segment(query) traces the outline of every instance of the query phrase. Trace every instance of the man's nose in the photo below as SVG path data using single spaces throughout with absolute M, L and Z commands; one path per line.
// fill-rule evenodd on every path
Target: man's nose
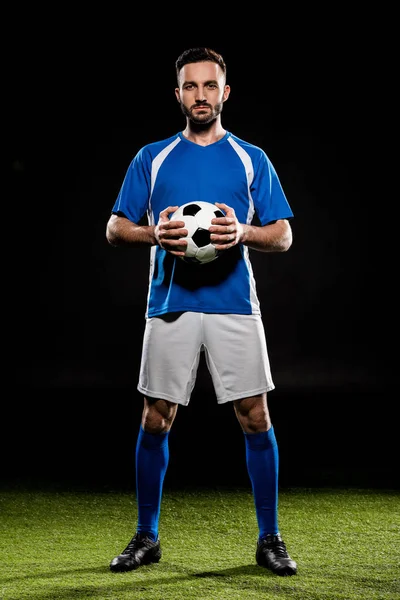
M 198 102 L 206 100 L 205 88 L 202 86 L 198 86 L 196 96 L 196 101 Z

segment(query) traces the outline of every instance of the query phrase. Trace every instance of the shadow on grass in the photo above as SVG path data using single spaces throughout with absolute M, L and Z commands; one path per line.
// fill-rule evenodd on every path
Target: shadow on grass
M 256 565 L 252 564 L 212 571 L 194 572 L 188 573 L 188 569 L 174 565 L 168 568 L 168 563 L 163 562 L 163 566 L 175 572 L 181 570 L 182 574 L 174 576 L 167 575 L 165 578 L 158 576 L 154 583 L 158 585 L 171 582 L 184 579 L 190 580 L 193 577 L 200 578 L 231 577 L 237 575 L 256 575 L 262 573 L 269 575 L 273 575 L 271 572 Z M 112 573 L 107 565 L 98 567 L 56 570 L 52 572 L 43 572 L 32 574 L 25 574 L 9 577 L 0 577 L 0 584 L 4 584 L 39 579 L 50 579 L 56 577 L 66 577 L 70 575 L 89 574 L 93 575 L 100 574 L 106 574 L 117 579 L 120 577 L 126 578 L 135 574 L 136 570 L 120 573 Z M 158 567 L 155 565 L 146 565 L 140 568 L 140 574 L 148 570 L 149 576 L 153 569 Z
M 247 575 L 258 575 L 262 574 L 264 575 L 276 577 L 272 572 L 267 569 L 265 569 L 253 564 L 248 564 L 250 565 L 245 565 L 224 569 L 212 571 L 196 572 L 192 573 L 189 577 L 205 578 L 226 577 L 230 577 Z
M 23 574 L 15 576 L 9 577 L 0 577 L 0 584 L 10 583 L 27 580 L 44 579 L 50 579 L 55 577 L 59 577 L 66 576 L 73 574 L 104 574 L 110 572 L 108 566 L 103 566 L 99 567 L 95 567 L 80 569 L 58 569 L 52 572 L 49 571 L 31 574 Z

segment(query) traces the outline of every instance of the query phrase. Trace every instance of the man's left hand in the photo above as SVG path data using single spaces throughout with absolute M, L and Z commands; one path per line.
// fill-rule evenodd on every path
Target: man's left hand
M 240 243 L 243 233 L 243 226 L 237 219 L 234 209 L 223 203 L 215 203 L 218 208 L 224 211 L 225 216 L 212 219 L 212 224 L 209 228 L 211 235 L 211 242 L 217 250 L 227 250 Z

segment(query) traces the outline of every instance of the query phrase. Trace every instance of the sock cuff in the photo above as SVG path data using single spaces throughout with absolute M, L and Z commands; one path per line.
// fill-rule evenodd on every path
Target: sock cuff
M 168 438 L 170 431 L 165 432 L 160 434 L 155 434 L 149 433 L 144 430 L 142 426 L 140 426 L 139 434 L 138 439 L 143 446 L 147 448 L 160 448 L 168 443 Z
M 244 433 L 246 444 L 249 449 L 254 451 L 261 450 L 274 447 L 277 444 L 274 432 L 275 431 L 272 425 L 268 431 L 255 433 Z

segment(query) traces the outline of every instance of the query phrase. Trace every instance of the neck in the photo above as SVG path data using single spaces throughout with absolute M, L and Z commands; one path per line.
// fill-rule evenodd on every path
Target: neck
M 187 120 L 186 128 L 182 133 L 184 137 L 193 142 L 200 145 L 205 146 L 212 144 L 220 140 L 226 134 L 226 130 L 222 126 L 220 119 L 216 119 L 210 123 L 204 124 L 195 124 L 191 121 Z

